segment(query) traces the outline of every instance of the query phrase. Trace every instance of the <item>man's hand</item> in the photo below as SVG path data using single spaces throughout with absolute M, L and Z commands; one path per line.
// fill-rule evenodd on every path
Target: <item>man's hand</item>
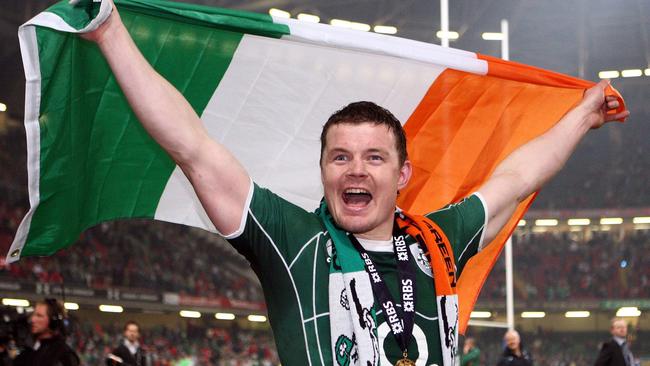
M 114 36 L 117 31 L 121 28 L 124 28 L 121 18 L 112 0 L 102 0 L 109 3 L 112 9 L 111 13 L 104 23 L 101 24 L 98 28 L 93 31 L 85 33 L 80 34 L 80 37 L 84 39 L 95 43 L 100 44 L 110 37 Z
M 618 100 L 613 96 L 605 96 L 605 89 L 609 86 L 610 82 L 608 79 L 603 79 L 597 84 L 586 91 L 581 102 L 576 109 L 580 112 L 584 113 L 586 121 L 591 128 L 594 129 L 601 127 L 605 123 L 625 118 L 630 114 L 628 110 L 618 113 L 611 113 L 611 111 L 615 111 L 619 106 Z

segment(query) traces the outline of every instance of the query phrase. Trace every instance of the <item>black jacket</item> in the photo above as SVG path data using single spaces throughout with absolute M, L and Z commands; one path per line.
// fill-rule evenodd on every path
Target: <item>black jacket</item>
M 521 350 L 521 356 L 519 357 L 514 354 L 510 349 L 506 347 L 502 356 L 498 363 L 498 366 L 532 366 L 533 364 L 532 358 L 528 352 L 524 349 Z
M 40 347 L 36 350 L 29 348 L 21 352 L 14 361 L 14 366 L 76 366 L 80 365 L 80 361 L 77 355 L 66 343 L 64 338 L 60 336 L 54 336 L 54 337 L 46 339 L 40 341 Z
M 601 348 L 600 352 L 594 366 L 626 366 L 622 348 L 613 338 L 609 341 L 604 343 Z
M 145 353 L 141 347 L 138 347 L 137 351 L 136 351 L 135 355 L 132 355 L 127 347 L 122 342 L 118 347 L 113 350 L 112 354 L 119 357 L 124 361 L 122 365 L 127 366 L 146 366 L 146 358 Z

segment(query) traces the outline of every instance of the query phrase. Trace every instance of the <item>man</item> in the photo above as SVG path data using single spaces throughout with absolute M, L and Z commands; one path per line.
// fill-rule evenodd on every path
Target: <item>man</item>
M 611 318 L 610 332 L 613 338 L 603 344 L 595 363 L 596 366 L 635 366 L 634 358 L 629 348 L 627 341 L 627 324 L 625 320 L 618 317 Z
M 497 366 L 532 366 L 533 363 L 530 354 L 522 347 L 519 333 L 515 330 L 508 330 L 504 336 L 504 342 L 506 345 L 502 356 Z
M 480 349 L 477 347 L 475 338 L 471 337 L 466 337 L 463 349 L 463 354 L 461 358 L 461 366 L 478 366 L 480 363 Z
M 628 112 L 610 115 L 604 112 L 618 106 L 617 100 L 604 97 L 605 81 L 589 90 L 580 104 L 544 135 L 516 151 L 503 162 L 480 190 L 463 201 L 427 215 L 427 220 L 396 212 L 397 193 L 406 186 L 411 175 L 411 165 L 406 153 L 406 143 L 401 125 L 390 112 L 370 102 L 353 103 L 331 116 L 323 128 L 320 166 L 325 198 L 317 214 L 307 212 L 255 184 L 244 168 L 226 148 L 209 137 L 199 118 L 181 94 L 153 70 L 137 49 L 115 10 L 102 27 L 82 37 L 96 43 L 106 59 L 132 108 L 147 131 L 171 156 L 188 178 L 213 224 L 249 261 L 261 280 L 281 361 L 287 365 L 330 364 L 436 364 L 450 366 L 456 353 L 457 309 L 452 285 L 466 262 L 483 244 L 491 241 L 510 217 L 518 203 L 536 190 L 562 167 L 577 144 L 589 129 L 626 116 Z M 421 228 L 421 239 L 436 248 L 431 257 L 448 276 L 432 276 L 422 245 L 404 230 Z
M 65 342 L 65 331 L 64 327 L 65 315 L 65 310 L 62 304 L 54 299 L 46 299 L 42 302 L 38 302 L 35 307 L 30 319 L 31 325 L 31 333 L 35 341 L 33 347 L 25 350 L 20 353 L 14 361 L 14 366 L 78 366 L 80 361 L 77 355 Z
M 118 347 L 114 349 L 107 359 L 107 364 L 112 365 L 137 366 L 142 366 L 146 365 L 146 355 L 139 342 L 140 335 L 139 330 L 139 324 L 132 320 L 130 320 L 125 323 L 123 332 L 124 338 Z

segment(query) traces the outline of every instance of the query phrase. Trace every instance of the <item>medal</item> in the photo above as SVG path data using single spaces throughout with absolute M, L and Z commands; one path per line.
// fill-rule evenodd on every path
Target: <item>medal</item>
M 403 352 L 403 358 L 399 360 L 395 363 L 395 366 L 415 366 L 416 364 L 415 362 L 407 358 L 407 352 Z

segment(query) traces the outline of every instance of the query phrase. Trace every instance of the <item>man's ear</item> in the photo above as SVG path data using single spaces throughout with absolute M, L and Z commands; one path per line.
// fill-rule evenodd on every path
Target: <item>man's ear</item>
M 407 159 L 404 163 L 400 169 L 400 171 L 398 183 L 398 190 L 402 190 L 408 183 L 410 179 L 412 172 L 412 166 L 409 160 Z

